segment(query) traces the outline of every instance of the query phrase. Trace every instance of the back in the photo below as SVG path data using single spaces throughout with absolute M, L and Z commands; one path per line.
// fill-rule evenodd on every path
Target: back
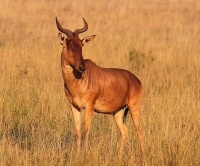
M 93 62 L 90 60 L 85 60 L 85 61 L 87 65 L 87 70 L 89 70 L 90 74 L 89 82 L 94 82 L 93 86 L 91 87 L 96 86 L 100 87 L 100 92 L 98 95 L 95 105 L 95 109 L 99 112 L 111 112 L 116 111 L 116 110 L 121 108 L 128 103 L 131 94 L 129 93 L 137 93 L 132 91 L 134 90 L 132 89 L 138 89 L 139 88 L 141 84 L 137 77 L 128 71 L 123 69 L 109 68 L 102 68 L 98 66 Z

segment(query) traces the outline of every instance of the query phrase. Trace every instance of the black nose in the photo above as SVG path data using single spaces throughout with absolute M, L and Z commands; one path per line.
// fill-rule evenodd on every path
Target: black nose
M 82 72 L 83 72 L 87 69 L 84 67 L 83 67 L 79 66 L 79 70 Z

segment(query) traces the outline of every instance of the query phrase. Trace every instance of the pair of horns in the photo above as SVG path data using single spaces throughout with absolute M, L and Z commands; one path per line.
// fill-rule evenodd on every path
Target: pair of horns
M 56 23 L 58 30 L 62 32 L 63 33 L 64 33 L 68 36 L 70 36 L 73 32 L 67 29 L 62 28 L 62 27 L 58 21 L 57 16 L 56 18 Z M 84 27 L 81 29 L 76 29 L 74 32 L 74 33 L 79 34 L 84 32 L 88 29 L 88 25 L 84 18 L 82 17 L 84 23 Z

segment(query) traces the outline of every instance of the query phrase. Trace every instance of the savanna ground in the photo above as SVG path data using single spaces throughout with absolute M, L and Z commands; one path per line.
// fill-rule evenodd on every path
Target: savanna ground
M 167 165 L 176 166 L 200 166 L 200 29 L 200 0 L 172 0 L 164 1 L 154 0 L 150 1 L 146 0 L 119 1 L 95 0 L 82 1 L 76 0 L 71 1 L 23 0 L 14 1 L 8 0 L 0 0 L 0 136 L 0 166 L 28 166 L 33 165 L 37 166 L 72 165 L 116 165 L 118 161 L 116 156 L 119 145 L 120 134 L 111 115 L 94 114 L 89 140 L 90 146 L 88 153 L 82 150 L 81 154 L 77 154 L 74 133 L 73 122 L 68 102 L 64 94 L 60 65 L 60 58 L 61 48 L 57 36 L 58 32 L 55 23 L 55 16 L 58 16 L 59 20 L 63 26 L 72 30 L 83 27 L 82 16 L 86 19 L 89 25 L 88 31 L 80 35 L 81 38 L 90 35 L 96 34 L 97 36 L 93 42 L 83 48 L 83 54 L 85 58 L 89 58 L 101 66 L 123 68 L 130 70 L 141 80 L 144 86 L 144 91 L 141 114 L 141 124 L 143 128 L 143 133 L 147 165 L 154 166 Z M 139 145 L 133 123 L 129 114 L 126 121 L 129 131 L 129 136 L 124 150 L 123 165 L 142 165 Z

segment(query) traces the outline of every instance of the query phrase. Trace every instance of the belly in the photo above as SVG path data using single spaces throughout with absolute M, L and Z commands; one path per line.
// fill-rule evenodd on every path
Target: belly
M 101 101 L 97 100 L 94 106 L 94 111 L 100 113 L 109 113 L 107 114 L 113 113 L 119 111 L 119 110 L 124 108 L 126 105 L 126 101 L 122 101 L 120 102 L 117 100 L 115 100 L 107 102 L 104 100 L 105 101 Z
M 83 109 L 87 107 L 89 105 L 87 104 L 93 103 L 94 111 L 101 113 L 112 113 L 117 111 L 121 109 L 128 103 L 129 99 L 129 84 L 127 80 L 121 81 L 120 83 L 117 79 L 116 81 L 114 78 L 110 80 L 112 81 L 106 80 L 108 81 L 102 81 L 102 84 L 100 84 L 100 91 L 98 88 L 96 92 L 95 89 L 96 88 L 91 88 L 86 92 L 81 92 L 73 98 L 73 104 L 79 108 L 79 109 Z M 89 90 L 93 89 L 92 90 L 92 91 Z
M 102 100 L 97 99 L 94 105 L 94 111 L 98 113 L 112 114 L 113 113 L 119 111 L 119 110 L 124 108 L 126 106 L 126 102 L 124 101 L 120 101 L 116 99 L 111 101 L 109 99 L 108 101 L 105 99 L 100 99 Z M 87 105 L 86 101 L 82 100 L 80 99 L 82 98 L 77 97 L 75 98 L 73 98 L 73 105 L 80 110 L 86 109 L 85 108 L 86 104 Z

